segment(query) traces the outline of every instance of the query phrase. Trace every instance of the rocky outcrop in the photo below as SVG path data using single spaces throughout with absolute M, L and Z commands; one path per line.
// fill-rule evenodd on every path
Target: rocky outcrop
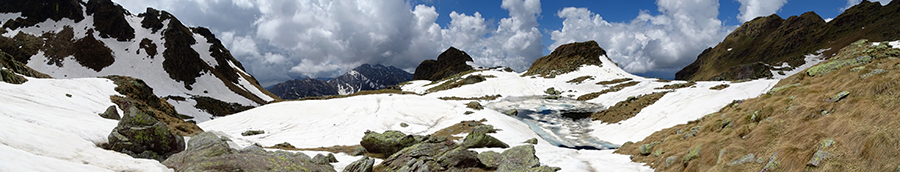
M 103 112 L 98 115 L 100 116 L 107 119 L 120 120 L 121 118 L 120 114 L 117 112 L 116 107 L 117 106 L 113 105 L 109 107 Z
M 453 47 L 451 47 L 438 56 L 437 60 L 425 60 L 418 65 L 414 73 L 413 80 L 426 80 L 437 81 L 450 76 L 467 71 L 473 70 L 475 69 L 465 63 L 473 61 L 473 59 L 466 53 Z
M 900 39 L 900 35 L 895 28 L 900 27 L 900 23 L 894 22 L 900 20 L 900 3 L 891 3 L 883 7 L 877 2 L 862 1 L 861 3 L 848 9 L 827 23 L 814 12 L 808 12 L 798 16 L 792 16 L 785 20 L 774 14 L 767 17 L 760 17 L 745 23 L 730 34 L 720 43 L 714 47 L 703 51 L 694 62 L 676 73 L 675 79 L 682 80 L 737 80 L 765 78 L 765 75 L 747 75 L 739 76 L 727 74 L 745 72 L 747 66 L 756 63 L 761 63 L 773 66 L 779 66 L 785 62 L 792 66 L 799 66 L 805 63 L 803 55 L 812 54 L 821 49 L 832 48 L 821 53 L 829 58 L 840 49 L 860 39 L 868 39 L 874 41 L 888 41 Z
M 174 154 L 184 150 L 184 141 L 182 137 L 174 134 L 169 131 L 169 127 L 164 123 L 157 120 L 147 112 L 140 110 L 134 106 L 126 105 L 122 106 L 125 113 L 124 116 L 113 130 L 108 137 L 109 143 L 105 148 L 126 154 L 133 157 L 138 158 L 154 159 L 158 161 L 162 161 Z
M 211 132 L 204 132 L 190 139 L 185 150 L 170 157 L 163 162 L 164 165 L 177 171 L 287 171 L 323 171 L 321 172 L 335 171 L 333 167 L 327 163 L 320 163 L 314 162 L 312 158 L 302 153 L 293 153 L 282 151 L 278 151 L 270 152 L 257 145 L 252 145 L 239 150 L 229 147 L 227 141 L 231 140 Z
M 423 141 L 428 138 L 424 136 L 412 135 L 407 135 L 401 132 L 397 131 L 386 131 L 383 133 L 372 132 L 368 131 L 360 142 L 360 145 L 366 148 L 367 152 L 374 153 L 382 153 L 386 155 L 391 155 L 405 148 Z
M 604 65 L 599 58 L 606 58 L 601 56 L 606 56 L 606 51 L 601 48 L 596 41 L 589 41 L 585 42 L 579 42 L 562 45 L 558 47 L 549 55 L 537 59 L 524 75 L 539 75 L 543 77 L 554 77 L 557 75 L 568 73 L 576 70 L 583 65 L 593 65 L 600 66 Z M 609 65 L 616 65 L 614 64 L 606 64 Z
M 73 0 L 37 0 L 19 1 L 11 0 L 0 3 L 0 12 L 4 13 L 17 12 L 21 12 L 22 16 L 13 20 L 3 21 L 3 28 L 15 29 L 23 27 L 28 27 L 33 26 L 38 23 L 50 19 L 54 21 L 58 21 L 64 18 L 68 18 L 78 22 L 84 19 L 82 11 L 83 7 L 79 4 L 83 1 Z
M 115 38 L 119 41 L 128 41 L 134 39 L 135 35 L 135 31 L 129 24 L 124 15 L 130 14 L 121 6 L 112 2 L 111 0 L 89 0 L 86 5 L 86 14 L 94 17 L 94 26 L 99 33 L 100 37 L 105 38 Z
M 191 136 L 203 132 L 196 124 L 184 121 L 171 105 L 164 99 L 160 98 L 153 94 L 153 89 L 146 85 L 143 80 L 122 76 L 107 76 L 106 78 L 114 81 L 117 86 L 115 90 L 121 94 L 125 95 L 125 97 L 119 96 L 111 96 L 111 100 L 119 106 L 124 112 L 129 107 L 135 107 L 139 110 L 149 115 L 155 119 L 164 123 L 168 126 L 168 130 L 172 133 L 181 136 Z

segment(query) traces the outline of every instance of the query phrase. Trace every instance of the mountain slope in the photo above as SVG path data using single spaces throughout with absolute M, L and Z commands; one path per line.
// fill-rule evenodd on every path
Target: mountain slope
M 258 106 L 277 99 L 274 95 L 261 88 L 253 77 L 246 73 L 241 65 L 208 29 L 200 27 L 190 28 L 185 26 L 169 13 L 149 8 L 141 14 L 134 15 L 109 0 L 92 0 L 85 2 L 75 0 L 53 1 L 39 1 L 13 1 L 0 5 L 0 12 L 5 12 L 0 19 L 3 23 L 3 33 L 0 39 L 0 48 L 12 55 L 15 59 L 38 71 L 45 73 L 55 78 L 76 78 L 115 75 L 128 76 L 141 79 L 154 89 L 154 94 L 163 97 L 169 97 L 168 102 L 176 107 L 179 113 L 194 117 L 196 121 L 206 121 L 217 115 L 225 114 L 220 109 L 208 107 L 230 107 L 234 104 L 244 107 Z M 45 4 L 50 4 L 60 10 L 48 11 Z M 219 101 L 199 101 L 211 98 Z
M 366 90 L 374 90 L 383 89 L 412 79 L 412 74 L 392 66 L 386 67 L 379 64 L 375 65 L 363 64 L 336 78 L 328 80 L 327 82 L 320 79 L 316 79 L 308 78 L 300 80 L 291 80 L 271 86 L 268 90 L 283 99 L 290 100 L 308 97 L 313 97 L 333 95 L 347 95 Z
M 803 72 L 780 81 L 775 89 L 760 97 L 736 102 L 716 112 L 694 121 L 656 132 L 639 142 L 623 147 L 617 152 L 634 155 L 634 161 L 646 163 L 660 171 L 761 171 L 860 171 L 895 171 L 899 169 L 900 154 L 897 150 L 900 145 L 900 135 L 896 132 L 900 117 L 897 113 L 900 98 L 895 93 L 900 92 L 898 80 L 900 76 L 900 41 L 876 43 L 860 41 L 841 49 L 835 56 Z M 668 157 L 675 157 L 673 163 L 659 161 Z
M 861 3 L 846 10 L 828 23 L 812 11 L 798 16 L 794 16 L 784 19 L 774 14 L 767 17 L 760 17 L 745 23 L 726 37 L 723 41 L 714 47 L 706 50 L 698 56 L 697 60 L 676 73 L 676 79 L 683 80 L 737 80 L 763 78 L 772 76 L 769 70 L 776 70 L 772 66 L 782 66 L 786 63 L 790 66 L 796 67 L 804 64 L 804 55 L 820 51 L 827 57 L 831 57 L 841 48 L 859 39 L 866 39 L 874 41 L 894 40 L 900 39 L 900 35 L 895 28 L 900 27 L 900 8 L 900 2 L 893 2 L 883 7 L 877 2 L 862 1 Z

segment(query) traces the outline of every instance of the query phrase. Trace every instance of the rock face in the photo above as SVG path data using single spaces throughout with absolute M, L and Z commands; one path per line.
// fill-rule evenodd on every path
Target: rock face
M 437 81 L 442 79 L 465 71 L 474 70 L 471 66 L 467 65 L 466 62 L 470 62 L 474 60 L 466 53 L 451 46 L 449 49 L 440 54 L 436 60 L 425 60 L 418 65 L 414 73 L 413 80 L 426 80 Z
M 107 76 L 106 78 L 114 81 L 117 86 L 115 90 L 121 94 L 125 95 L 125 97 L 119 96 L 112 96 L 111 100 L 115 103 L 124 111 L 129 107 L 134 107 L 141 111 L 146 113 L 155 119 L 164 123 L 168 126 L 169 131 L 174 134 L 181 136 L 192 136 L 204 131 L 195 124 L 184 121 L 176 111 L 173 106 L 163 99 L 158 97 L 153 94 L 153 89 L 142 80 L 123 76 Z
M 240 150 L 230 148 L 227 143 L 228 139 L 224 137 L 220 137 L 214 133 L 208 132 L 204 132 L 190 139 L 188 143 L 187 149 L 168 158 L 163 164 L 178 171 L 219 171 L 223 172 L 230 171 L 323 171 L 321 172 L 335 171 L 333 167 L 327 163 L 319 163 L 313 162 L 312 158 L 302 153 L 292 153 L 281 151 L 270 152 L 257 145 L 252 145 Z
M 539 75 L 545 77 L 554 77 L 557 75 L 563 74 L 577 70 L 582 65 L 593 65 L 600 66 L 604 65 L 599 58 L 605 58 L 606 52 L 594 41 L 588 41 L 586 42 L 579 42 L 562 45 L 558 47 L 549 55 L 537 59 L 524 75 Z M 615 64 L 607 64 L 611 66 Z
M 387 88 L 389 86 L 396 85 L 412 79 L 412 74 L 392 66 L 374 65 L 364 64 L 336 78 L 326 81 L 319 79 L 308 78 L 300 80 L 296 79 L 277 84 L 266 89 L 283 99 L 289 100 L 307 97 L 312 97 L 334 95 L 345 95 L 367 90 L 375 90 Z
M 174 16 L 166 12 L 148 8 L 145 12 L 135 15 L 110 0 L 30 0 L 28 1 L 11 1 L 0 3 L 0 12 L 11 14 L 0 17 L 3 32 L 17 33 L 13 37 L 0 36 L 0 48 L 15 60 L 37 71 L 56 78 L 78 78 L 114 75 L 128 76 L 145 80 L 147 84 L 158 89 L 152 93 L 163 97 L 176 96 L 186 98 L 177 100 L 165 100 L 179 109 L 198 109 L 181 112 L 200 122 L 208 120 L 212 113 L 195 106 L 194 96 L 211 98 L 228 103 L 237 103 L 243 106 L 258 106 L 278 99 L 258 84 L 254 77 L 249 75 L 242 66 L 207 28 L 185 26 Z
M 184 141 L 182 137 L 171 133 L 168 126 L 164 123 L 157 120 L 148 113 L 133 106 L 125 106 L 125 115 L 108 137 L 109 142 L 107 148 L 119 152 L 124 153 L 136 158 L 154 159 L 159 161 L 163 161 L 171 155 L 180 152 L 184 149 Z
M 804 55 L 813 54 L 822 49 L 832 48 L 821 53 L 829 58 L 841 48 L 861 39 L 868 39 L 875 42 L 896 40 L 900 38 L 900 33 L 896 32 L 896 28 L 900 26 L 896 21 L 900 20 L 900 3 L 891 3 L 883 7 L 877 2 L 864 1 L 846 11 L 827 23 L 814 12 L 808 12 L 798 16 L 794 16 L 784 19 L 774 14 L 767 17 L 760 17 L 745 23 L 726 37 L 721 43 L 702 52 L 694 62 L 676 73 L 675 79 L 682 80 L 737 80 L 763 78 L 768 76 L 755 74 L 747 75 L 742 74 L 762 72 L 765 68 L 758 67 L 757 63 L 767 64 L 771 66 L 780 66 L 785 62 L 794 67 L 804 64 Z

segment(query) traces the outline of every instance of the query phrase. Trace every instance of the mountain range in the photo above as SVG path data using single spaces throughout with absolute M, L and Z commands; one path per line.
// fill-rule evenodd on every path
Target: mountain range
M 320 79 L 307 78 L 303 79 L 296 79 L 276 84 L 267 88 L 269 91 L 283 99 L 290 100 L 308 97 L 313 97 L 335 95 L 347 95 L 366 90 L 375 90 L 382 89 L 408 81 L 412 79 L 412 74 L 398 68 L 391 66 L 387 67 L 379 64 L 374 65 L 364 64 L 353 69 L 342 75 L 327 81 Z

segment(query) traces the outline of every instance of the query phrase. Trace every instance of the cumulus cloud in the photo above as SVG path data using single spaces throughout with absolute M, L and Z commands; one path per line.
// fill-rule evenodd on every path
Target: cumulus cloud
M 784 6 L 785 3 L 787 3 L 787 0 L 737 0 L 741 3 L 740 12 L 737 17 L 741 22 L 749 21 L 757 17 L 762 16 L 767 16 L 775 13 Z
M 549 47 L 550 51 L 563 44 L 583 41 L 594 40 L 607 51 L 609 57 L 627 71 L 634 73 L 656 72 L 673 73 L 695 60 L 697 55 L 704 49 L 715 45 L 725 37 L 728 28 L 722 26 L 722 22 L 717 19 L 719 3 L 715 0 L 692 0 L 688 1 L 674 0 L 658 0 L 657 4 L 660 15 L 652 15 L 647 11 L 641 11 L 637 17 L 630 22 L 624 23 L 608 22 L 601 16 L 585 8 L 565 8 L 557 12 L 557 16 L 564 19 L 562 29 L 551 32 L 551 38 L 555 42 Z
M 847 5 L 839 10 L 843 11 L 862 2 L 862 0 L 847 0 Z M 889 4 L 892 0 L 869 0 L 867 1 L 874 2 L 880 2 L 880 4 L 885 5 Z
M 225 45 L 264 86 L 299 77 L 334 77 L 364 63 L 391 65 L 411 71 L 423 60 L 436 58 L 438 54 L 452 46 L 467 52 L 482 66 L 509 66 L 522 71 L 541 55 L 541 34 L 537 27 L 537 18 L 541 12 L 539 0 L 503 0 L 501 8 L 509 11 L 509 17 L 501 19 L 497 24 L 486 21 L 480 13 L 468 14 L 453 12 L 449 14 L 451 21 L 449 25 L 442 27 L 435 22 L 439 15 L 433 6 L 411 4 L 403 0 L 365 0 L 275 1 L 253 0 L 166 0 L 150 1 L 116 0 L 127 8 L 138 13 L 148 6 L 169 11 L 188 25 L 208 27 L 219 36 Z

